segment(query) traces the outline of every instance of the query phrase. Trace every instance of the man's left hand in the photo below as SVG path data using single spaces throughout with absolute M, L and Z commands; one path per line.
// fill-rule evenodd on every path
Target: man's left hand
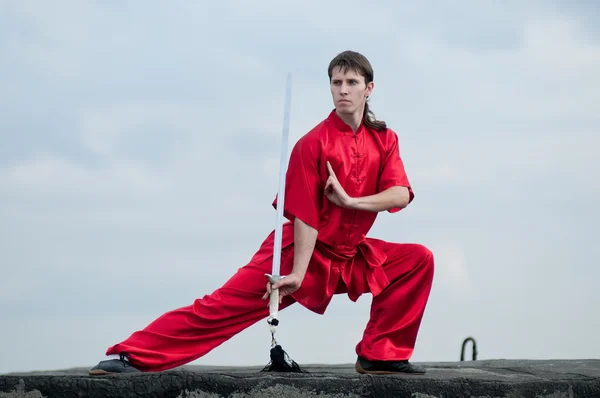
M 347 194 L 339 182 L 333 170 L 331 165 L 328 160 L 327 164 L 327 168 L 329 173 L 329 177 L 326 182 L 324 191 L 328 199 L 333 203 L 341 207 L 347 208 L 351 208 L 355 200 Z

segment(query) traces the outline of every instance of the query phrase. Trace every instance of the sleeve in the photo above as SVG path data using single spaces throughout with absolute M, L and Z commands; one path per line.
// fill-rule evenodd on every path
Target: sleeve
M 296 217 L 317 230 L 319 229 L 321 204 L 323 185 L 321 181 L 319 170 L 319 160 L 320 156 L 319 143 L 317 139 L 310 136 L 304 136 L 296 143 L 291 152 L 288 166 L 286 174 L 284 205 L 283 213 L 284 217 L 293 222 Z M 272 204 L 276 210 L 278 205 L 278 194 Z
M 378 191 L 381 192 L 394 186 L 400 186 L 407 187 L 409 192 L 409 203 L 411 203 L 415 196 L 407 176 L 402 159 L 401 159 L 397 134 L 390 130 L 391 139 L 382 160 L 382 170 L 378 186 Z M 398 208 L 394 208 L 389 210 L 390 213 L 394 213 L 401 210 Z

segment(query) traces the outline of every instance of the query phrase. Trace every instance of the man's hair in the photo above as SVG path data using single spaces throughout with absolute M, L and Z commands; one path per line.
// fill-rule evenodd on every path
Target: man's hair
M 364 77 L 366 85 L 373 81 L 374 77 L 374 71 L 368 59 L 360 53 L 352 51 L 344 51 L 331 60 L 328 69 L 328 75 L 331 83 L 333 69 L 340 67 L 345 74 L 349 68 Z M 363 121 L 365 125 L 378 131 L 386 129 L 387 127 L 385 122 L 377 120 L 373 112 L 369 108 L 368 97 L 365 106 L 363 116 Z

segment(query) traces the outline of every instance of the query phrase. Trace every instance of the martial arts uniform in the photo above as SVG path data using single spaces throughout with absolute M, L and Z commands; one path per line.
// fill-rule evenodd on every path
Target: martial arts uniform
M 353 197 L 373 195 L 393 186 L 403 186 L 409 189 L 409 202 L 415 198 L 400 156 L 397 134 L 390 129 L 376 131 L 361 125 L 356 133 L 333 110 L 329 116 L 300 139 L 292 148 L 286 179 L 284 214 L 289 221 L 284 224 L 282 231 L 281 275 L 290 274 L 293 266 L 293 220 L 297 217 L 319 231 L 317 241 L 302 286 L 290 296 L 284 297 L 280 310 L 296 302 L 312 311 L 323 315 L 333 294 L 345 293 L 355 302 L 363 293 L 373 293 L 371 313 L 362 339 L 356 346 L 357 355 L 368 360 L 395 361 L 409 359 L 412 355 L 418 331 L 430 292 L 434 269 L 433 256 L 427 248 L 419 244 L 393 243 L 366 237 L 377 216 L 377 212 L 359 211 L 339 207 L 330 202 L 324 194 L 324 185 L 328 177 L 327 160 L 331 164 L 339 182 L 348 194 Z M 269 310 L 263 296 L 266 289 L 266 273 L 271 273 L 274 242 L 273 230 L 247 264 L 238 270 L 222 287 L 184 307 L 165 313 L 142 330 L 134 332 L 130 337 L 108 349 L 106 355 L 125 352 L 133 366 L 142 371 L 162 371 L 194 361 L 245 329 L 268 316 Z M 275 208 L 278 204 L 276 197 L 272 204 Z

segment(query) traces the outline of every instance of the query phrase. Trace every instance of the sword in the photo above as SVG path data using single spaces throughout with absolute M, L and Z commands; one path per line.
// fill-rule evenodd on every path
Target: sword
M 287 155 L 290 117 L 292 80 L 291 73 L 287 74 L 284 110 L 283 130 L 281 144 L 279 182 L 275 232 L 272 270 L 272 274 L 265 274 L 272 285 L 286 276 L 280 276 L 281 251 L 282 247 L 282 231 L 283 211 L 285 200 L 285 182 L 287 167 Z M 275 334 L 276 328 L 279 323 L 278 317 L 279 301 L 279 289 L 272 289 L 270 294 L 269 307 L 270 314 L 267 319 L 270 329 L 272 337 L 272 345 L 276 346 Z

